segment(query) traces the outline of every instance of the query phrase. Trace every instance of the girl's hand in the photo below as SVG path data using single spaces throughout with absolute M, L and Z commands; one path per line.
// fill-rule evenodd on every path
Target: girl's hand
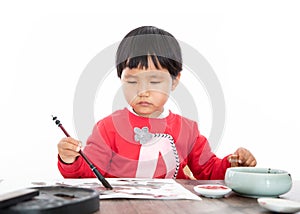
M 76 159 L 76 157 L 80 155 L 79 152 L 81 148 L 81 142 L 70 137 L 66 137 L 68 138 L 64 138 L 58 143 L 57 148 L 58 146 L 58 153 L 61 160 L 65 163 L 69 164 L 73 163 Z
M 252 167 L 256 166 L 257 163 L 255 158 L 252 154 L 251 152 L 246 149 L 241 147 L 236 150 L 233 155 L 229 156 L 229 162 L 231 162 L 231 165 L 232 167 L 237 166 L 247 166 Z

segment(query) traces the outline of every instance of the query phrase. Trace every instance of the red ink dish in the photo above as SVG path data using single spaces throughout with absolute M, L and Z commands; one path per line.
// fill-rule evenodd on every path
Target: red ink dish
M 226 190 L 229 188 L 221 185 L 220 186 L 218 185 L 207 185 L 209 186 L 204 185 L 199 188 L 210 189 L 226 189 Z
M 223 197 L 227 194 L 231 192 L 231 188 L 228 187 L 223 185 L 217 184 L 208 184 L 204 185 L 198 185 L 194 187 L 195 192 L 205 197 L 212 198 L 219 198 Z

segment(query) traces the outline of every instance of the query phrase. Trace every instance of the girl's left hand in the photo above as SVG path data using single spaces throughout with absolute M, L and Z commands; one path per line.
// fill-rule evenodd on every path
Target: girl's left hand
M 237 149 L 232 156 L 229 156 L 229 160 L 232 164 L 232 166 L 247 166 L 252 167 L 256 166 L 257 163 L 255 158 L 250 151 L 244 148 L 241 147 Z M 237 163 L 234 163 L 234 161 L 230 161 L 235 159 L 232 157 L 238 158 L 236 159 Z

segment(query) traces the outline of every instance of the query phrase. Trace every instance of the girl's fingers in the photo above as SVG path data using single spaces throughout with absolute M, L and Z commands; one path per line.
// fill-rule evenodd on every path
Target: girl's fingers
M 58 147 L 59 151 L 65 150 L 69 150 L 79 152 L 81 148 L 81 142 L 76 140 L 72 138 L 64 138 L 59 142 Z
M 238 157 L 238 165 L 241 166 L 252 166 L 250 167 L 256 166 L 256 160 L 254 156 L 253 156 L 251 152 L 244 148 L 239 148 L 239 150 L 238 148 L 234 154 L 235 155 Z
M 78 152 L 80 151 L 81 147 L 81 142 L 69 137 L 68 138 L 64 138 L 57 144 L 59 156 L 63 162 L 68 163 L 72 163 L 75 161 L 76 157 L 80 155 Z

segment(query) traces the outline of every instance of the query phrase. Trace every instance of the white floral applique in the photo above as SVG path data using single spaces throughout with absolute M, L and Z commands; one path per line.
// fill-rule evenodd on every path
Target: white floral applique
M 136 177 L 145 178 L 153 178 L 156 169 L 159 156 L 161 154 L 167 170 L 166 174 L 166 178 L 176 178 L 177 176 L 180 162 L 176 147 L 172 136 L 168 134 L 158 133 L 154 134 L 149 132 L 148 127 L 139 128 L 135 127 L 134 130 L 135 135 L 134 136 L 135 141 L 140 142 L 141 145 L 138 165 L 136 173 Z
M 134 138 L 136 142 L 140 142 L 140 144 L 144 144 L 148 142 L 152 139 L 153 135 L 154 134 L 149 133 L 149 131 L 148 127 L 144 127 L 141 129 L 137 127 L 134 128 L 134 134 L 135 132 Z

